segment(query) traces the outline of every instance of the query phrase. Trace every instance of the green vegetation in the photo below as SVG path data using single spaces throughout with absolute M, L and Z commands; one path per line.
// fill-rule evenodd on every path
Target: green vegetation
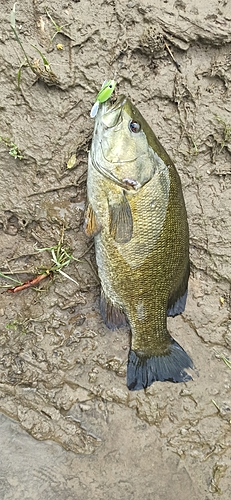
M 2 138 L 4 137 L 0 136 L 0 141 L 1 141 L 6 145 L 9 150 L 9 155 L 13 156 L 16 159 L 23 159 L 23 156 L 20 150 L 16 144 L 12 142 L 7 138 Z
M 231 361 L 223 354 L 215 350 L 216 357 L 223 360 L 223 361 L 230 370 L 231 368 Z
M 67 24 L 60 26 L 56 23 L 50 14 L 46 8 L 46 14 L 51 21 L 53 25 L 54 26 L 56 31 L 55 32 L 51 39 L 51 44 L 58 33 L 62 33 L 63 31 L 63 29 L 66 25 L 67 27 Z
M 222 126 L 223 127 L 222 132 L 222 139 L 221 146 L 219 152 L 221 152 L 226 145 L 230 142 L 231 138 L 231 125 L 229 125 L 225 122 L 226 121 L 217 115 L 215 115 L 215 117 L 217 120 Z
M 29 66 L 32 71 L 37 77 L 42 79 L 46 83 L 49 85 L 53 85 L 59 83 L 56 76 L 51 69 L 51 67 L 48 61 L 41 51 L 37 47 L 32 44 L 30 44 L 38 53 L 40 56 L 44 67 L 40 67 L 41 61 L 37 59 L 31 61 L 27 54 L 19 37 L 16 27 L 16 3 L 15 3 L 11 12 L 10 20 L 12 29 L 14 33 L 16 39 L 20 46 L 25 57 L 25 60 L 21 64 L 18 72 L 17 77 L 18 88 L 20 88 L 21 75 L 22 67 Z
M 50 247 L 46 247 L 41 249 L 37 249 L 38 252 L 42 252 L 47 251 L 51 252 L 53 265 L 46 271 L 49 273 L 53 273 L 57 272 L 72 281 L 76 284 L 78 285 L 78 283 L 66 273 L 63 270 L 63 268 L 69 265 L 72 259 L 73 260 L 78 260 L 73 257 L 73 256 L 70 249 L 63 246 L 64 231 L 62 231 L 62 234 L 60 239 L 57 245 Z
M 20 281 L 0 271 L 0 277 L 13 282 L 16 289 L 12 288 L 10 290 L 10 284 L 5 285 L 1 285 L 1 287 L 9 289 L 9 291 L 13 292 L 17 292 L 27 288 L 31 287 L 36 290 L 42 290 L 34 287 L 45 278 L 53 276 L 54 273 L 58 273 L 78 285 L 78 282 L 71 277 L 65 272 L 64 273 L 63 268 L 68 266 L 72 260 L 78 261 L 78 259 L 75 259 L 72 254 L 70 248 L 65 248 L 63 242 L 64 234 L 64 230 L 62 230 L 61 237 L 57 245 L 51 247 L 47 247 L 39 249 L 35 248 L 39 252 L 43 252 L 47 251 L 51 252 L 51 261 L 54 263 L 48 268 L 46 267 L 44 273 L 44 268 L 39 274 L 30 280 L 25 282 Z M 13 272 L 10 274 L 16 274 L 16 270 L 15 273 Z M 17 273 L 21 273 L 18 270 Z
M 23 321 L 24 320 L 15 319 L 5 325 L 6 329 L 9 330 L 20 333 L 20 334 L 24 335 L 27 333 L 29 320 L 27 319 Z
M 22 285 L 22 282 L 11 277 L 0 271 L 0 277 L 2 277 L 3 278 L 11 281 L 17 285 Z M 8 287 L 11 285 L 5 285 Z

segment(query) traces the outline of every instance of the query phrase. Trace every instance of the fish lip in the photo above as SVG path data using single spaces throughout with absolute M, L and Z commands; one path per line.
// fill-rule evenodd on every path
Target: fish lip
M 114 104 L 110 106 L 108 101 L 105 102 L 105 106 L 106 108 L 108 107 L 105 112 L 104 115 L 107 115 L 111 113 L 112 112 L 116 111 L 121 108 L 123 107 L 127 100 L 126 96 L 122 95 L 120 96 L 119 96 Z
M 118 97 L 115 103 L 111 105 L 110 102 L 106 101 L 103 105 L 101 115 L 101 122 L 103 125 L 105 129 L 109 129 L 117 127 L 119 127 L 122 122 L 122 117 L 123 107 L 128 99 L 123 95 Z

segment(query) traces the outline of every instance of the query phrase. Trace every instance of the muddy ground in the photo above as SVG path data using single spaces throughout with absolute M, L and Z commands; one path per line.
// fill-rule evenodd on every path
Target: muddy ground
M 28 499 L 124 499 L 167 500 L 229 498 L 231 475 L 231 370 L 221 357 L 230 358 L 231 338 L 230 305 L 231 210 L 230 164 L 231 146 L 231 55 L 231 11 L 229 2 L 214 0 L 202 2 L 133 0 L 19 1 L 16 6 L 16 26 L 28 60 L 10 28 L 9 18 L 13 2 L 2 1 L 0 17 L 1 99 L 0 145 L 1 161 L 0 196 L 0 272 L 22 282 L 53 266 L 51 250 L 38 253 L 38 249 L 58 246 L 64 227 L 64 248 L 75 257 L 63 270 L 78 283 L 68 280 L 58 272 L 41 282 L 39 291 L 31 288 L 14 294 L 6 291 L 14 282 L 1 277 L 0 334 L 0 439 L 0 498 L 5 500 Z M 99 313 L 99 288 L 92 244 L 83 234 L 83 218 L 86 199 L 87 156 L 93 128 L 89 113 L 102 81 L 117 74 L 117 94 L 124 93 L 134 101 L 174 160 L 182 180 L 190 227 L 191 275 L 186 312 L 180 317 L 169 320 L 169 331 L 195 361 L 194 381 L 186 384 L 156 383 L 145 391 L 129 392 L 126 386 L 126 364 L 129 346 L 129 333 L 126 328 L 111 333 L 104 325 Z M 181 74 L 166 51 L 166 41 L 181 67 Z M 33 45 L 46 57 L 45 61 Z

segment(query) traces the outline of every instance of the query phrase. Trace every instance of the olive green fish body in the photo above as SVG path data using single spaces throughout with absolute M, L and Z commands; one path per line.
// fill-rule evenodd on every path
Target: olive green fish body
M 89 155 L 88 180 L 88 199 L 94 219 L 93 228 L 90 232 L 95 235 L 96 258 L 102 287 L 101 311 L 106 324 L 113 329 L 129 322 L 132 335 L 127 374 L 127 381 L 129 389 L 139 389 L 147 386 L 156 380 L 182 381 L 189 378 L 184 369 L 192 366 L 191 360 L 182 348 L 172 339 L 167 330 L 167 314 L 174 315 L 183 311 L 185 305 L 189 272 L 188 230 L 187 218 L 179 176 L 172 162 L 139 112 L 129 101 L 122 96 L 114 107 L 108 109 L 108 104 L 100 110 L 96 122 L 91 151 Z M 131 133 L 137 122 L 142 130 Z

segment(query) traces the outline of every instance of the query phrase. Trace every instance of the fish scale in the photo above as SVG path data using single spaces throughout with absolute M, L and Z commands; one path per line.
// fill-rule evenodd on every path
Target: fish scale
M 101 313 L 106 324 L 111 328 L 117 328 L 127 323 L 131 330 L 131 347 L 128 359 L 127 376 L 127 384 L 130 390 L 143 389 L 153 382 L 169 380 L 175 382 L 188 381 L 191 377 L 184 369 L 193 368 L 193 363 L 188 355 L 170 335 L 167 329 L 167 315 L 174 316 L 183 312 L 186 300 L 189 271 L 189 242 L 187 216 L 179 176 L 171 160 L 140 113 L 129 100 L 122 95 L 113 106 L 108 102 L 101 105 L 97 114 L 88 167 L 88 197 L 89 207 L 86 218 L 86 233 L 95 237 L 96 260 L 102 289 L 101 300 Z M 128 146 L 124 152 L 124 143 Z

